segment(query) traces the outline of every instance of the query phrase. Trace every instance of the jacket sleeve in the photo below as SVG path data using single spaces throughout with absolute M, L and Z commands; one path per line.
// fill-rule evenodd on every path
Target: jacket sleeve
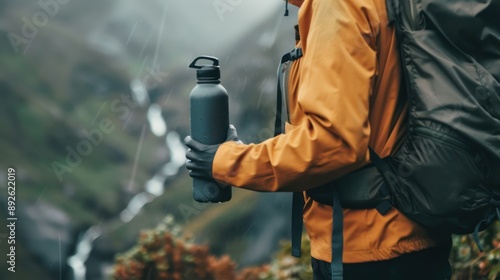
M 296 103 L 290 105 L 301 118 L 292 116 L 293 125 L 287 124 L 286 133 L 267 140 L 259 144 L 246 145 L 229 142 L 222 144 L 215 155 L 213 166 L 214 179 L 233 186 L 258 191 L 303 191 L 326 183 L 362 166 L 368 161 L 369 155 L 367 148 L 370 134 L 370 128 L 368 120 L 370 97 L 376 70 L 376 52 L 373 47 L 376 35 L 376 20 L 374 8 L 361 6 L 370 1 L 354 0 L 333 1 L 329 0 L 306 0 L 300 10 L 299 21 L 304 56 L 299 61 L 297 88 L 291 90 L 297 92 Z

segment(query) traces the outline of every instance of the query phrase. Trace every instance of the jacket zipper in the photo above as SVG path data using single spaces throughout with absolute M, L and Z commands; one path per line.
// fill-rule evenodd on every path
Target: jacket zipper
M 440 141 L 440 142 L 452 147 L 452 148 L 459 149 L 466 152 L 470 149 L 465 143 L 444 133 L 439 132 L 429 128 L 421 126 L 416 126 L 413 130 L 418 134 L 430 137 L 431 138 Z

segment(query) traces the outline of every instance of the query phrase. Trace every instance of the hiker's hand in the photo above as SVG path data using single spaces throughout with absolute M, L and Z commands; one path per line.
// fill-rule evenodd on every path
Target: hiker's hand
M 189 171 L 189 175 L 194 178 L 207 179 L 212 179 L 212 166 L 215 155 L 220 144 L 210 145 L 204 144 L 197 141 L 193 139 L 189 136 L 187 136 L 184 141 L 187 147 L 189 148 L 186 153 L 186 167 Z M 236 128 L 231 124 L 228 129 L 226 141 L 235 141 L 242 143 L 238 138 Z

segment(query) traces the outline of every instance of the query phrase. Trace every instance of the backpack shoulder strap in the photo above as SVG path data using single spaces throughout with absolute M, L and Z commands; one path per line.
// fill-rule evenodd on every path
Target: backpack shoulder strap
M 400 32 L 402 28 L 413 30 L 421 28 L 422 22 L 419 16 L 419 8 L 421 8 L 421 4 L 416 2 L 418 0 L 402 0 L 404 1 L 396 0 L 386 0 L 387 15 L 390 23 L 396 23 L 397 31 Z
M 396 19 L 396 12 L 395 5 L 400 3 L 395 3 L 400 1 L 396 0 L 386 0 L 386 6 L 389 23 L 394 23 L 394 22 Z

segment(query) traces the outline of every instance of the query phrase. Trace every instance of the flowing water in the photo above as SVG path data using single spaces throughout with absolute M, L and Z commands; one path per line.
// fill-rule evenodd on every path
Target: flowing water
M 170 158 L 168 162 L 164 164 L 162 168 L 147 181 L 144 186 L 144 191 L 140 192 L 133 197 L 128 204 L 125 209 L 121 211 L 120 218 L 122 222 L 127 223 L 131 221 L 141 210 L 146 204 L 151 202 L 164 193 L 164 184 L 167 179 L 178 174 L 179 170 L 185 163 L 185 154 L 186 150 L 185 146 L 182 142 L 178 133 L 174 131 L 167 132 L 167 126 L 162 114 L 161 106 L 155 103 L 149 105 L 149 96 L 145 87 L 138 79 L 131 82 L 131 91 L 134 99 L 142 106 L 149 106 L 147 112 L 148 127 L 155 136 L 165 138 L 165 144 L 169 152 Z M 72 268 L 74 280 L 86 280 L 86 264 L 92 249 L 94 241 L 104 233 L 100 224 L 91 227 L 81 234 L 78 238 L 75 253 L 67 259 L 67 264 Z

